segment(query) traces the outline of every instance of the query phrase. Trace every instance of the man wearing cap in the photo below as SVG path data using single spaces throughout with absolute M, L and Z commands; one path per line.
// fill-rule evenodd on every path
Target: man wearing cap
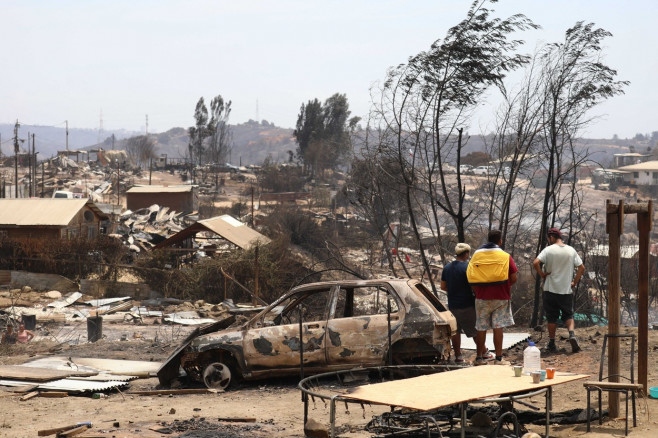
M 476 341 L 478 348 L 475 365 L 482 365 L 487 363 L 483 356 L 487 330 L 492 329 L 495 352 L 495 359 L 494 364 L 503 365 L 510 365 L 502 359 L 503 329 L 514 324 L 511 306 L 511 286 L 516 283 L 518 270 L 512 257 L 501 248 L 502 242 L 502 232 L 498 230 L 491 230 L 488 234 L 488 242 L 474 252 L 467 270 L 467 276 L 469 283 L 475 291 L 476 323 L 477 334 Z
M 543 288 L 544 292 L 543 299 L 544 310 L 548 324 L 549 342 L 546 348 L 546 352 L 553 353 L 558 351 L 555 342 L 555 338 L 558 320 L 561 314 L 564 323 L 569 332 L 569 339 L 573 354 L 581 350 L 574 332 L 574 317 L 573 288 L 577 285 L 585 270 L 582 260 L 575 249 L 563 242 L 560 230 L 556 228 L 549 228 L 548 233 L 549 245 L 542 250 L 533 263 L 534 268 L 544 281 Z M 576 274 L 574 279 L 574 268 L 576 268 Z
M 476 314 L 475 311 L 475 297 L 471 288 L 467 281 L 466 272 L 471 249 L 469 245 L 465 243 L 458 243 L 455 248 L 455 253 L 456 259 L 444 267 L 442 273 L 440 286 L 442 290 L 447 292 L 448 302 L 448 307 L 455 317 L 458 325 L 457 333 L 452 338 L 452 345 L 455 355 L 455 363 L 463 363 L 464 359 L 461 350 L 461 334 L 462 332 L 471 338 L 475 338 L 477 333 L 475 329 Z M 487 352 L 485 356 L 488 359 L 494 359 L 493 353 Z

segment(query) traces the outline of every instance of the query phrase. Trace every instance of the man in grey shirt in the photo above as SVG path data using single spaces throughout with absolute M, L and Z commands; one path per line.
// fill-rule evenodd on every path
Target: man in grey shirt
M 556 228 L 549 228 L 548 233 L 548 240 L 550 245 L 543 249 L 534 261 L 533 265 L 536 271 L 544 280 L 544 310 L 548 324 L 549 342 L 546 348 L 547 352 L 553 353 L 558 351 L 555 342 L 555 336 L 560 313 L 569 333 L 569 339 L 573 354 L 581 350 L 574 332 L 574 318 L 573 288 L 577 285 L 585 270 L 582 260 L 575 249 L 563 242 L 560 230 Z M 574 279 L 574 269 L 576 269 L 576 274 Z M 540 265 L 543 264 L 543 271 Z

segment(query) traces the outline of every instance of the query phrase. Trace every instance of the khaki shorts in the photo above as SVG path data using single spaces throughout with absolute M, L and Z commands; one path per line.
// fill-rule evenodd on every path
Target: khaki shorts
M 476 323 L 476 329 L 479 331 L 485 331 L 489 329 L 508 327 L 514 325 L 513 315 L 511 309 L 511 304 L 510 300 L 484 300 L 475 298 L 475 306 L 477 318 Z
M 455 309 L 450 309 L 451 313 L 454 315 L 457 322 L 457 332 L 459 333 L 463 332 L 467 337 L 474 338 L 478 332 L 475 327 L 476 319 L 476 314 L 475 307 L 469 307 L 465 308 Z

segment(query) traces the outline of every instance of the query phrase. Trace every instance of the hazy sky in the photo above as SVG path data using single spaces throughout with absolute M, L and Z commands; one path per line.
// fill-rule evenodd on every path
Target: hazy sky
M 316 98 L 323 101 L 335 92 L 346 93 L 353 115 L 365 116 L 370 106 L 370 87 L 385 76 L 387 68 L 406 61 L 408 57 L 428 48 L 432 42 L 445 36 L 447 29 L 463 19 L 471 2 L 462 0 L 392 1 L 194 0 L 179 1 L 101 0 L 3 0 L 0 18 L 0 122 L 63 126 L 66 119 L 70 127 L 99 129 L 102 111 L 103 129 L 144 130 L 148 114 L 149 133 L 193 125 L 194 106 L 201 95 L 208 101 L 218 93 L 234 103 L 230 123 L 265 119 L 283 127 L 294 127 L 301 103 Z M 618 79 L 632 82 L 624 94 L 601 106 L 596 113 L 605 116 L 586 131 L 587 137 L 627 137 L 658 130 L 657 109 L 658 34 L 655 25 L 658 4 L 655 0 L 502 0 L 492 7 L 500 18 L 522 12 L 544 29 L 524 34 L 528 54 L 541 42 L 562 41 L 565 30 L 581 19 L 613 32 L 613 37 L 606 40 L 605 62 L 619 72 Z M 489 123 L 488 111 L 482 111 L 469 132 L 478 132 Z

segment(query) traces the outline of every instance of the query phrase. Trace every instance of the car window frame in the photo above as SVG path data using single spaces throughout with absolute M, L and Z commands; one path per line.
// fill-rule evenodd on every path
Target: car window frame
M 401 299 L 394 288 L 389 283 L 378 283 L 374 284 L 361 285 L 357 284 L 337 284 L 333 291 L 333 296 L 331 300 L 331 307 L 328 316 L 328 320 L 336 320 L 348 318 L 358 318 L 366 316 L 385 315 L 389 312 L 381 313 L 376 313 L 372 315 L 360 315 L 356 316 L 353 314 L 349 316 L 336 317 L 337 306 L 341 288 L 342 289 L 353 289 L 367 287 L 380 287 L 386 290 L 387 293 L 392 297 L 395 302 L 397 307 L 397 311 L 391 311 L 390 315 L 399 315 L 403 307 Z

